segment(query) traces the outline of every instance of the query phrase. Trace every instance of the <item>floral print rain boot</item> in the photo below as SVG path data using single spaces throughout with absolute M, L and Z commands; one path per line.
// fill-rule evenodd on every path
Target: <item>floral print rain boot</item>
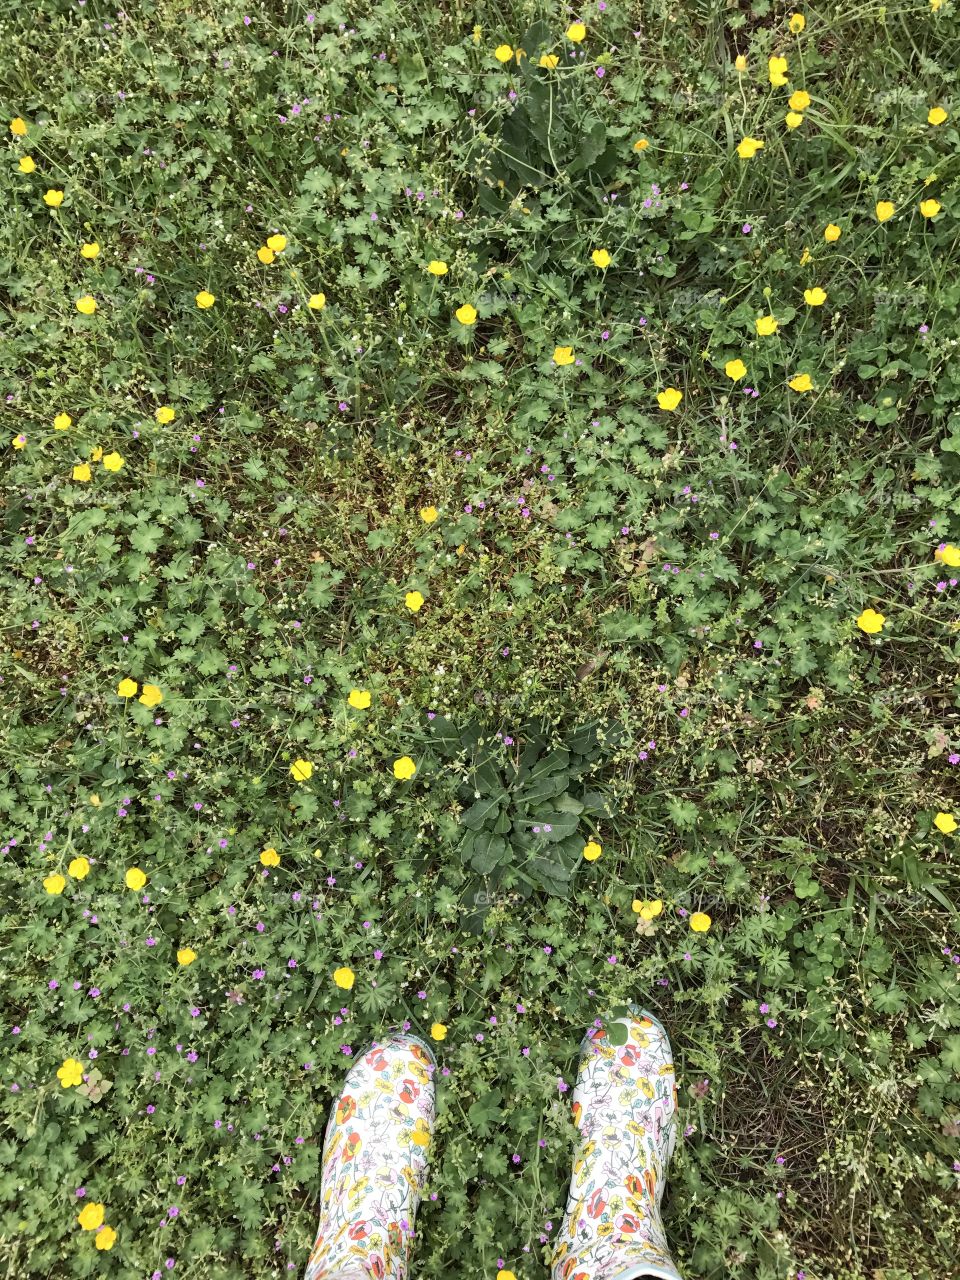
M 681 1280 L 666 1243 L 659 1212 L 666 1170 L 677 1136 L 677 1095 L 671 1048 L 666 1032 L 656 1020 L 632 1006 L 630 1016 L 618 1020 L 629 1031 L 625 1045 L 612 1046 L 605 1029 L 592 1028 L 584 1038 L 572 1112 L 580 1134 L 566 1210 L 553 1259 L 553 1280 L 632 1280 L 644 1276 Z
M 415 1216 L 424 1185 L 435 1118 L 434 1056 L 428 1047 L 416 1038 L 398 1033 L 375 1045 L 358 1058 L 348 1073 L 342 1095 L 332 1111 L 326 1130 L 322 1162 L 321 1213 L 316 1239 L 303 1280 L 407 1280 Z

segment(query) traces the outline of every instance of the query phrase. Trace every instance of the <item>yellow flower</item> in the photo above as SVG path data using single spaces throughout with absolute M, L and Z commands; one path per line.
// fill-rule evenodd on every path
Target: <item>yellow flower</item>
M 25 446 L 27 442 L 27 438 L 25 434 L 21 433 L 14 436 L 11 441 L 12 447 L 16 450 L 22 450 Z
M 87 1203 L 76 1218 L 83 1231 L 97 1231 L 104 1222 L 104 1205 L 100 1203 Z
M 712 921 L 710 916 L 706 913 L 702 912 L 694 912 L 689 919 L 689 926 L 694 932 L 705 933 L 710 929 Z
M 73 878 L 80 880 L 86 878 L 90 871 L 90 861 L 84 856 L 78 856 L 71 860 L 67 869 L 68 875 Z
M 97 309 L 97 302 L 92 296 L 88 294 L 77 299 L 75 304 L 77 311 L 84 315 L 89 316 L 93 315 Z
M 934 819 L 934 824 L 942 834 L 951 834 L 956 830 L 958 825 L 952 813 L 942 812 L 938 812 Z
M 497 1272 L 496 1280 L 517 1280 L 515 1273 L 511 1270 L 502 1269 Z
M 36 168 L 36 164 L 34 160 L 31 156 L 25 155 L 20 158 L 18 163 L 19 171 L 25 174 L 29 174 L 34 172 Z
M 268 246 L 264 245 L 257 249 L 257 256 L 261 264 L 268 265 L 274 262 L 276 256 L 273 250 Z
M 789 30 L 794 34 L 800 34 L 804 30 L 806 23 L 805 16 L 799 13 L 794 13 L 790 16 L 789 23 Z
M 176 954 L 178 965 L 185 967 L 193 963 L 197 957 L 197 953 L 190 947 L 179 948 Z
M 412 612 L 418 612 L 424 603 L 425 599 L 421 592 L 416 590 L 405 593 L 405 604 L 408 610 Z
M 940 203 L 936 200 L 931 198 L 923 201 L 919 204 L 919 210 L 924 217 L 930 219 L 934 218 L 940 211 L 942 207 Z
M 266 244 L 269 249 L 275 253 L 282 253 L 287 246 L 287 240 L 285 236 L 281 234 L 273 234 L 267 238 Z
M 586 861 L 593 862 L 600 858 L 602 851 L 602 846 L 598 841 L 590 840 L 585 845 L 582 851 L 582 856 Z
M 557 366 L 562 367 L 572 365 L 575 360 L 574 352 L 572 346 L 558 346 L 554 348 L 553 361 Z
M 737 358 L 732 360 L 727 361 L 724 367 L 724 371 L 727 377 L 733 380 L 738 380 L 747 375 L 747 367 L 741 359 Z
M 26 135 L 27 131 L 27 124 L 22 118 L 16 117 L 10 121 L 10 132 L 15 136 L 21 137 Z
M 125 875 L 125 884 L 128 889 L 136 891 L 143 889 L 147 882 L 147 875 L 139 868 L 133 867 L 128 869 Z
M 69 429 L 73 421 L 71 416 L 65 412 L 61 412 L 54 417 L 53 425 L 55 430 L 61 431 Z
M 43 197 L 44 201 L 49 207 L 56 208 L 62 204 L 64 197 L 64 191 L 57 189 L 48 189 Z
M 555 54 L 542 54 L 538 62 L 538 67 L 545 69 L 555 69 L 559 63 L 559 56 Z
M 785 115 L 785 122 L 788 129 L 793 130 L 801 126 L 804 118 L 802 114 L 790 111 Z
M 431 1135 L 429 1127 L 424 1119 L 421 1116 L 416 1122 L 410 1136 L 413 1143 L 419 1147 L 426 1148 L 429 1144 L 431 1140 Z
M 280 865 L 280 856 L 274 847 L 269 847 L 260 853 L 259 858 L 260 863 L 265 867 L 276 867 Z
M 138 700 L 140 703 L 148 708 L 154 708 L 162 702 L 163 696 L 161 689 L 154 684 L 149 683 L 145 683 L 142 688 L 141 695 Z
M 320 292 L 309 296 L 307 306 L 312 310 L 319 311 L 324 309 L 326 305 L 326 298 L 324 293 Z
M 419 513 L 421 518 L 424 523 L 430 524 L 436 521 L 439 514 L 437 508 L 433 506 L 427 506 L 420 509 Z
M 162 425 L 168 424 L 174 421 L 176 416 L 175 411 L 169 406 L 159 406 L 155 412 L 156 421 Z
M 823 305 L 827 298 L 826 292 L 821 287 L 815 287 L 804 290 L 804 299 L 807 304 L 814 307 Z
M 883 628 L 885 621 L 885 616 L 871 608 L 867 608 L 857 617 L 856 622 L 857 626 L 867 634 L 871 635 L 878 634 Z
M 945 122 L 948 117 L 948 113 L 939 105 L 930 109 L 927 118 L 928 123 L 933 126 L 938 126 Z
M 746 55 L 740 54 L 735 59 L 735 69 L 740 73 L 746 72 L 748 68 L 748 60 Z
M 657 398 L 658 404 L 660 408 L 666 411 L 672 411 L 676 409 L 683 398 L 683 394 L 678 389 L 670 387 L 658 393 Z
M 756 319 L 756 331 L 759 336 L 770 336 L 776 333 L 778 329 L 778 323 L 772 315 L 766 315 Z
M 75 1058 L 67 1057 L 56 1074 L 63 1088 L 75 1087 L 82 1083 L 83 1069 L 82 1063 Z M 93 1210 L 97 1207 L 91 1204 L 85 1207 Z
M 737 146 L 737 154 L 742 159 L 748 159 L 753 157 L 765 145 L 763 141 L 755 139 L 749 136 L 745 136 Z
M 96 242 L 84 242 L 80 248 L 80 254 L 84 259 L 91 260 L 95 259 L 100 254 L 100 245 Z
M 297 759 L 290 765 L 290 772 L 295 781 L 302 782 L 309 780 L 313 772 L 313 766 L 312 762 L 302 759 Z
M 402 756 L 394 761 L 393 766 L 393 775 L 399 780 L 410 780 L 416 772 L 416 766 L 413 760 L 408 756 Z
M 448 264 L 444 261 L 435 259 L 428 262 L 427 271 L 436 277 L 440 277 L 448 273 Z
M 355 974 L 349 967 L 343 966 L 335 970 L 332 976 L 335 983 L 338 987 L 344 990 L 351 990 L 354 985 L 355 979 Z
M 943 0 L 929 0 L 931 12 L 938 12 L 942 5 Z
M 431 1027 L 430 1035 L 434 1040 L 441 1041 L 447 1036 L 447 1026 L 440 1022 L 434 1022 Z
M 477 310 L 470 304 L 463 304 L 455 312 L 456 319 L 464 326 L 472 326 L 477 321 Z
M 124 678 L 119 683 L 117 689 L 117 696 L 124 698 L 130 698 L 136 695 L 138 691 L 138 686 L 137 682 L 130 678 Z
M 62 893 L 66 885 L 66 881 L 63 875 L 55 873 L 43 879 L 43 886 L 47 894 L 52 896 L 56 896 Z
M 201 290 L 195 297 L 196 306 L 201 309 L 209 309 L 215 304 L 215 295 L 205 290 Z
M 585 39 L 587 32 L 586 26 L 579 22 L 573 22 L 567 29 L 565 34 L 567 39 L 573 43 L 580 43 Z
M 91 452 L 90 457 L 91 461 L 98 462 L 102 460 L 103 454 L 103 450 L 99 447 L 95 447 Z
M 813 389 L 812 380 L 808 374 L 804 373 L 796 375 L 788 382 L 788 386 L 793 390 L 797 392 L 807 392 Z
M 508 62 L 512 59 L 514 53 L 513 49 L 509 44 L 503 43 L 494 50 L 494 55 L 497 60 L 504 64 Z
M 831 223 L 824 228 L 824 238 L 826 242 L 831 243 L 836 242 L 841 236 L 842 232 L 840 227 L 837 224 Z
M 101 807 L 102 801 L 98 794 L 92 793 L 89 797 L 89 802 L 92 806 L 97 808 Z
M 788 66 L 786 57 L 771 56 L 768 60 L 768 69 L 770 84 L 776 87 L 782 87 L 787 83 L 788 79 L 787 72 Z
M 643 151 L 649 147 L 649 140 L 645 138 L 639 138 L 633 145 L 633 150 L 639 153 Z
M 97 1232 L 95 1239 L 95 1246 L 97 1250 L 104 1251 L 111 1250 L 115 1242 L 117 1234 L 115 1230 L 108 1225 L 103 1225 Z
M 954 568 L 960 567 L 960 548 L 950 544 L 946 544 L 942 550 L 936 550 L 934 554 L 935 560 L 944 564 L 949 567 Z
M 103 456 L 102 461 L 103 467 L 110 472 L 119 472 L 124 465 L 124 459 L 117 451 L 113 451 Z
M 633 900 L 632 907 L 634 913 L 640 915 L 642 919 L 650 921 L 662 914 L 663 910 L 663 901 L 658 899 L 656 900 Z
M 876 204 L 875 209 L 876 217 L 879 222 L 884 222 L 892 217 L 895 212 L 895 207 L 893 203 L 888 201 L 881 201 Z
M 371 704 L 371 694 L 367 690 L 352 689 L 348 696 L 348 703 L 352 708 L 360 710 L 368 709 Z
M 595 266 L 601 269 L 607 268 L 610 264 L 612 260 L 611 256 L 606 249 L 597 249 L 592 251 L 591 256 L 592 261 Z

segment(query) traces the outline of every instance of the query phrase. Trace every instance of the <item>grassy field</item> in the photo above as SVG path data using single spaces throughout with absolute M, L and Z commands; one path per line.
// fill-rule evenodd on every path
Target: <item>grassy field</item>
M 638 998 L 671 1028 L 684 1113 L 666 1217 L 688 1280 L 919 1280 L 953 1274 L 960 1240 L 960 949 L 955 815 L 960 822 L 960 364 L 960 34 L 955 0 L 895 0 L 797 10 L 756 3 L 534 5 L 233 3 L 41 1 L 0 5 L 2 394 L 0 744 L 0 1275 L 238 1280 L 300 1273 L 314 1232 L 322 1125 L 351 1055 L 390 1025 L 446 1026 L 431 1191 L 421 1213 L 416 1276 L 544 1280 L 567 1189 L 573 1133 L 566 1094 L 584 1027 L 621 1001 Z M 77 1226 L 82 1201 L 103 1204 L 112 1237 Z

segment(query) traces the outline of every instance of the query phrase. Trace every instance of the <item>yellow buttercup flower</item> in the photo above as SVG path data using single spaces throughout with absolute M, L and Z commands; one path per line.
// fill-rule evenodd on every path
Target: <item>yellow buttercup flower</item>
M 95 447 L 91 452 L 90 457 L 91 461 L 95 462 L 100 462 L 103 457 L 103 449 L 99 447 Z
M 266 244 L 269 249 L 275 253 L 282 253 L 287 246 L 287 238 L 281 234 L 273 234 L 267 238 Z
M 173 408 L 169 406 L 159 406 L 155 412 L 155 420 L 162 425 L 169 424 L 175 420 L 176 414 Z
M 930 198 L 919 203 L 919 210 L 924 217 L 930 219 L 935 218 L 942 208 L 941 204 L 935 199 Z
M 708 913 L 700 912 L 694 912 L 689 919 L 689 925 L 692 931 L 700 933 L 705 933 L 710 929 L 712 921 Z
M 21 450 L 26 446 L 27 438 L 25 434 L 19 433 L 12 438 L 11 443 L 14 450 Z
M 768 59 L 768 72 L 771 85 L 778 87 L 782 87 L 787 84 L 788 80 L 787 72 L 788 68 L 787 60 L 785 57 L 773 56 Z
M 83 1076 L 83 1067 L 81 1062 L 74 1058 L 68 1056 L 56 1073 L 63 1088 L 75 1087 L 81 1085 Z M 92 1204 L 85 1208 L 96 1208 Z
M 87 260 L 93 260 L 100 254 L 100 245 L 96 242 L 83 242 L 80 248 L 80 256 Z
M 747 159 L 752 158 L 766 144 L 761 140 L 755 139 L 749 136 L 745 136 L 738 145 L 736 150 L 738 155 L 741 159 Z
M 36 169 L 36 164 L 33 158 L 28 155 L 19 157 L 18 166 L 20 172 L 26 174 L 32 174 Z
M 104 1204 L 100 1203 L 87 1203 L 77 1216 L 77 1220 L 82 1229 L 88 1231 L 97 1231 L 103 1223 L 105 1214 Z
M 16 117 L 10 121 L 9 128 L 11 133 L 15 136 L 21 137 L 26 135 L 28 127 L 25 121 L 21 117 Z
M 582 855 L 585 860 L 589 862 L 597 861 L 602 854 L 602 845 L 598 842 L 594 840 L 589 840 L 582 849 Z
M 746 376 L 747 372 L 747 367 L 741 359 L 737 358 L 726 362 L 724 369 L 726 376 L 732 380 L 738 380 Z
M 876 218 L 880 222 L 884 222 L 890 219 L 895 213 L 895 207 L 893 203 L 888 201 L 878 201 L 875 207 Z
M 143 705 L 148 708 L 153 708 L 160 704 L 163 700 L 163 694 L 160 688 L 154 684 L 149 683 L 145 683 L 142 688 L 141 695 L 138 700 Z
M 100 1251 L 107 1251 L 111 1250 L 116 1240 L 117 1234 L 115 1230 L 108 1225 L 104 1225 L 98 1230 L 94 1241 L 96 1249 Z
M 340 989 L 347 990 L 351 990 L 355 982 L 355 974 L 349 967 L 343 966 L 335 970 L 332 976 L 335 983 Z
M 748 60 L 746 55 L 740 54 L 736 56 L 734 65 L 737 72 L 742 73 L 746 72 L 748 69 Z
M 196 306 L 201 309 L 207 309 L 212 308 L 216 300 L 215 295 L 205 290 L 203 290 L 196 294 L 195 300 Z
M 789 23 L 789 30 L 794 34 L 799 34 L 804 30 L 806 23 L 805 16 L 799 13 L 794 13 L 790 16 Z
M 418 612 L 422 607 L 426 599 L 419 590 L 414 590 L 405 593 L 405 604 L 408 610 L 412 612 Z
M 797 112 L 803 112 L 810 106 L 811 100 L 809 94 L 803 90 L 798 90 L 791 94 L 788 100 L 788 104 L 791 110 Z
M 885 621 L 885 616 L 871 608 L 867 608 L 857 617 L 856 622 L 857 626 L 867 634 L 871 635 L 878 634 L 883 628 Z
M 371 695 L 369 691 L 357 689 L 351 689 L 347 701 L 351 708 L 359 710 L 364 710 L 369 708 L 371 704 Z
M 670 387 L 658 393 L 657 398 L 658 404 L 661 409 L 667 411 L 674 411 L 679 405 L 683 398 L 683 393 L 676 388 Z
M 123 698 L 130 698 L 136 695 L 138 691 L 138 686 L 137 682 L 130 678 L 124 678 L 119 683 L 117 689 L 117 695 Z
M 511 1270 L 505 1269 L 500 1269 L 497 1273 L 496 1280 L 517 1280 L 515 1273 Z
M 793 390 L 797 392 L 807 392 L 813 389 L 812 381 L 809 374 L 804 373 L 796 375 L 788 382 L 788 386 Z
M 448 264 L 444 261 L 435 259 L 428 262 L 427 271 L 436 277 L 440 277 L 448 273 Z
M 778 323 L 772 315 L 768 315 L 757 318 L 755 323 L 756 331 L 759 336 L 770 336 L 776 333 L 778 329 Z
M 290 772 L 295 781 L 302 782 L 309 780 L 313 772 L 313 766 L 312 762 L 302 759 L 297 759 L 290 765 Z
M 178 949 L 176 956 L 178 965 L 182 967 L 186 967 L 193 963 L 197 957 L 197 953 L 189 946 Z
M 608 267 L 612 260 L 610 253 L 605 249 L 594 249 L 591 254 L 591 259 L 594 265 L 600 269 L 604 269 Z
M 572 346 L 556 346 L 552 358 L 555 364 L 560 367 L 564 367 L 574 364 L 575 360 L 574 351 Z
M 662 900 L 634 900 L 632 904 L 633 911 L 645 920 L 650 921 L 662 914 L 664 907 Z
M 268 847 L 261 852 L 259 856 L 260 863 L 265 867 L 276 867 L 280 865 L 280 856 L 276 849 L 272 847 Z
M 824 238 L 826 242 L 831 243 L 836 242 L 841 236 L 842 232 L 840 227 L 837 224 L 831 223 L 824 228 Z
M 463 304 L 456 310 L 455 315 L 460 324 L 469 327 L 476 323 L 478 313 L 475 308 L 470 304 Z
M 559 63 L 559 56 L 555 54 L 542 54 L 539 59 L 538 66 L 544 69 L 555 69 Z
M 143 889 L 147 882 L 147 876 L 139 867 L 133 867 L 128 869 L 125 875 L 125 884 L 128 889 L 135 891 L 139 891 Z
M 420 509 L 419 514 L 421 519 L 424 523 L 431 524 L 437 520 L 439 513 L 435 506 L 426 506 Z
M 102 460 L 102 464 L 105 469 L 110 472 L 119 472 L 125 464 L 122 456 L 117 451 L 113 451 L 103 456 Z
M 940 562 L 951 568 L 956 568 L 960 567 L 960 549 L 952 544 L 946 544 L 942 550 L 937 549 L 934 554 L 935 561 Z
M 409 780 L 416 774 L 416 766 L 413 760 L 408 756 L 404 756 L 395 760 L 393 764 L 393 773 L 396 779 L 404 781 Z
M 257 256 L 259 261 L 265 265 L 273 264 L 276 255 L 269 246 L 265 245 L 257 248 Z
M 326 298 L 324 293 L 321 292 L 310 295 L 307 305 L 312 310 L 319 311 L 324 309 L 326 305 Z
M 942 812 L 938 812 L 934 819 L 934 824 L 942 834 L 951 834 L 956 831 L 958 825 L 952 813 Z
M 802 266 L 806 265 L 812 258 L 809 248 L 805 246 L 799 260 L 799 264 Z
M 494 55 L 497 60 L 504 64 L 510 61 L 513 57 L 514 52 L 512 47 L 508 43 L 503 43 L 494 50 Z
M 49 207 L 56 208 L 61 206 L 64 198 L 64 194 L 63 190 L 57 189 L 48 189 L 43 196 L 44 201 Z
M 567 29 L 565 33 L 567 39 L 573 43 L 580 43 L 585 39 L 587 32 L 586 26 L 582 23 L 578 22 L 573 22 Z
M 788 129 L 793 130 L 801 126 L 804 118 L 802 114 L 790 111 L 785 115 L 785 122 Z
M 634 142 L 633 147 L 634 151 L 641 152 L 649 147 L 649 140 L 645 138 L 640 138 Z
M 442 1041 L 447 1036 L 447 1026 L 440 1022 L 433 1022 L 430 1033 L 432 1038 L 437 1041 Z
M 68 865 L 67 872 L 70 877 L 80 880 L 85 879 L 90 871 L 91 865 L 88 859 L 84 856 L 79 856 L 72 859 Z
M 61 431 L 69 429 L 73 421 L 71 416 L 65 412 L 61 412 L 54 417 L 53 425 L 55 430 Z
M 948 114 L 942 107 L 937 106 L 930 109 L 927 118 L 928 123 L 933 126 L 939 126 L 947 120 Z
M 64 876 L 58 873 L 55 873 L 43 879 L 43 885 L 44 889 L 48 895 L 55 896 L 62 894 L 66 885 L 66 881 Z
M 75 304 L 77 311 L 84 315 L 89 316 L 93 315 L 97 309 L 97 302 L 92 296 L 88 294 L 77 299 Z
M 827 298 L 826 292 L 821 287 L 815 287 L 804 290 L 804 299 L 807 304 L 814 307 L 823 305 Z

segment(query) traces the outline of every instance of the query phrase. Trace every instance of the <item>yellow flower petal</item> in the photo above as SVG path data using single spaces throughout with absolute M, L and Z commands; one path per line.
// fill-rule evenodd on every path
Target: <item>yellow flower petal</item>
M 865 633 L 871 635 L 878 634 L 882 629 L 886 620 L 884 615 L 876 611 L 871 608 L 867 608 L 857 617 L 856 622 L 857 626 Z
M 335 983 L 338 987 L 344 990 L 351 990 L 355 982 L 355 974 L 349 967 L 343 966 L 334 971 L 332 976 Z
M 669 387 L 658 393 L 657 398 L 658 404 L 661 409 L 667 411 L 674 411 L 679 405 L 683 398 L 683 393 L 675 388 Z
M 692 931 L 700 933 L 705 933 L 710 929 L 712 921 L 710 916 L 706 913 L 702 912 L 694 912 L 689 919 L 689 925 Z
M 416 772 L 416 766 L 413 760 L 408 756 L 404 756 L 395 760 L 393 764 L 393 774 L 399 780 L 410 780 Z
M 302 782 L 309 780 L 312 775 L 314 766 L 312 762 L 302 759 L 296 759 L 290 766 L 290 772 L 295 781 Z
M 585 845 L 582 851 L 582 855 L 585 860 L 589 862 L 597 861 L 602 854 L 602 846 L 598 841 L 590 840 Z

